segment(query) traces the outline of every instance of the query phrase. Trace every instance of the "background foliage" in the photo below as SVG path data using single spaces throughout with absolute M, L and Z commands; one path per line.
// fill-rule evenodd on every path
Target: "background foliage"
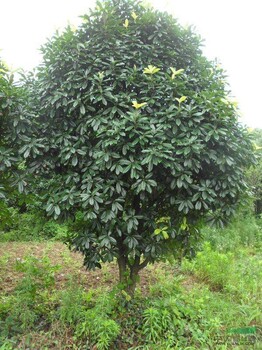
M 18 194 L 23 191 L 26 183 L 24 179 L 23 170 L 23 160 L 18 151 L 20 143 L 25 137 L 23 135 L 26 130 L 28 114 L 27 106 L 28 102 L 27 95 L 27 89 L 14 82 L 14 75 L 2 61 L 0 61 L 0 147 L 0 225 L 4 225 L 10 218 L 10 214 L 8 208 L 8 201 L 18 202 L 23 203 L 23 195 Z
M 254 206 L 256 215 L 261 215 L 262 213 L 262 130 L 260 129 L 255 129 L 250 131 L 253 138 L 255 153 L 257 157 L 257 164 L 247 169 L 247 180 L 253 191 L 254 199 Z

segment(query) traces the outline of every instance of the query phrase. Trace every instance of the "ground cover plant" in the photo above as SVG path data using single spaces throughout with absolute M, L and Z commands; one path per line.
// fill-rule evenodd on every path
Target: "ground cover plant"
M 117 281 L 117 263 L 105 264 L 101 270 L 91 272 L 83 269 L 81 254 L 68 251 L 62 243 L 53 241 L 39 242 L 2 242 L 0 246 L 0 284 L 1 288 L 0 307 L 0 349 L 7 349 L 131 349 L 225 349 L 259 349 L 261 342 L 261 334 L 259 328 L 261 321 L 261 252 L 260 247 L 261 223 L 246 218 L 237 220 L 234 233 L 235 247 L 232 243 L 223 250 L 220 242 L 229 240 L 227 229 L 206 228 L 205 239 L 202 244 L 202 248 L 193 260 L 183 259 L 181 266 L 178 262 L 168 263 L 158 263 L 148 266 L 141 274 L 141 281 L 133 299 L 121 288 L 116 287 Z M 241 222 L 244 226 L 250 223 L 257 234 L 251 233 L 251 238 L 239 241 Z M 242 335 L 229 333 L 231 331 L 244 329 L 252 333 Z M 215 230 L 219 239 L 214 243 Z M 233 232 L 234 224 L 228 229 Z

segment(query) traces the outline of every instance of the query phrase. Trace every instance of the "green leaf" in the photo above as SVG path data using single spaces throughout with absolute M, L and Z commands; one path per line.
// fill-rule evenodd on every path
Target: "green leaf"
M 85 114 L 86 110 L 85 111 L 85 107 L 82 103 L 80 106 L 80 112 L 83 116 Z
M 60 206 L 56 205 L 54 207 L 55 214 L 58 216 L 59 216 L 61 212 L 59 207 Z
M 77 165 L 78 161 L 78 159 L 76 155 L 74 155 L 74 157 L 72 159 L 72 165 L 75 166 Z

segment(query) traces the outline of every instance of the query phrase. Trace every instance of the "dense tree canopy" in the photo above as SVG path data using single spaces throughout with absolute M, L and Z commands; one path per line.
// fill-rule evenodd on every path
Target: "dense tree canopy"
M 208 214 L 214 213 L 213 219 L 222 220 L 232 214 L 246 188 L 243 178 L 243 168 L 249 164 L 252 158 L 252 149 L 245 130 L 238 124 L 235 106 L 229 100 L 223 70 L 214 63 L 208 61 L 201 53 L 201 39 L 188 28 L 181 27 L 172 16 L 142 6 L 138 1 L 124 0 L 109 0 L 97 4 L 96 9 L 84 16 L 82 25 L 76 30 L 68 28 L 61 34 L 56 34 L 42 47 L 43 63 L 38 69 L 35 79 L 30 86 L 35 117 L 31 119 L 31 127 L 23 146 L 20 150 L 27 162 L 28 169 L 37 177 L 45 179 L 45 191 L 43 197 L 48 214 L 57 217 L 73 216 L 78 218 L 71 244 L 84 254 L 84 263 L 90 269 L 117 258 L 121 282 L 130 282 L 132 292 L 138 271 L 147 264 L 169 253 L 176 254 L 180 247 L 188 249 L 191 237 L 196 237 L 198 223 Z

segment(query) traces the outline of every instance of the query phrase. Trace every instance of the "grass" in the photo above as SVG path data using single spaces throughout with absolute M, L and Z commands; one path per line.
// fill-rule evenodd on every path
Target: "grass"
M 4 242 L 0 244 L 0 350 L 23 349 L 45 350 L 50 349 L 100 350 L 113 349 L 141 349 L 158 350 L 177 349 L 181 350 L 206 349 L 257 349 L 261 348 L 261 289 L 261 263 L 260 240 L 261 228 L 252 218 L 249 229 L 241 230 L 241 239 L 237 233 L 241 228 L 241 223 L 233 224 L 224 230 L 205 229 L 202 249 L 193 260 L 183 260 L 182 265 L 161 263 L 149 266 L 141 272 L 141 280 L 134 300 L 116 287 L 118 273 L 116 264 L 105 264 L 101 270 L 89 271 L 82 267 L 82 256 L 77 253 L 71 252 L 61 243 L 56 241 Z M 234 332 L 256 332 L 253 334 L 228 334 Z M 248 221 L 244 219 L 242 225 L 247 225 Z

